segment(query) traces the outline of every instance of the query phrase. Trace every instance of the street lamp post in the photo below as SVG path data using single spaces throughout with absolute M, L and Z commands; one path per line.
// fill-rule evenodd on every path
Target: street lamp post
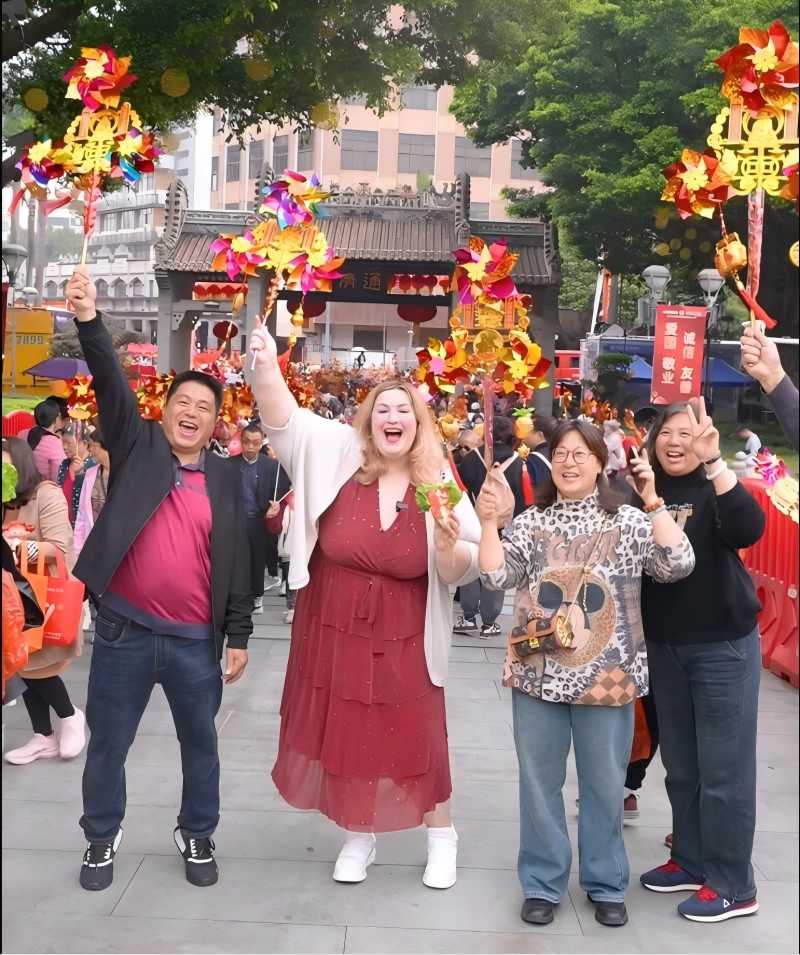
M 650 307 L 649 311 L 648 334 L 652 334 L 650 328 L 655 324 L 656 304 L 661 301 L 664 292 L 671 279 L 671 271 L 664 265 L 650 265 L 642 272 L 642 277 L 649 291 Z
M 704 397 L 708 400 L 711 394 L 709 377 L 710 357 L 710 337 L 711 327 L 715 324 L 717 317 L 717 303 L 720 292 L 726 282 L 717 269 L 710 268 L 699 271 L 697 279 L 702 291 L 704 302 L 708 310 L 706 321 L 705 365 L 704 382 Z
M 3 303 L 2 322 L 2 362 L 4 374 L 7 306 L 14 306 L 14 287 L 18 272 L 28 255 L 26 248 L 18 244 L 8 243 L 3 246 L 2 253 L 2 263 L 8 277 L 8 294 Z M 12 357 L 11 384 L 12 390 L 16 383 L 16 324 L 15 319 L 11 330 L 12 340 Z

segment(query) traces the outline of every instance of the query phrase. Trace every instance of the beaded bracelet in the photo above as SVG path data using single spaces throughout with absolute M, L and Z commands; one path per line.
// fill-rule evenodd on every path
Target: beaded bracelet
M 652 520 L 655 516 L 661 513 L 669 511 L 663 503 L 656 508 L 656 509 L 646 512 L 648 517 Z
M 724 460 L 720 460 L 711 472 L 707 472 L 706 475 L 707 480 L 712 481 L 716 480 L 720 476 L 727 470 L 727 465 Z

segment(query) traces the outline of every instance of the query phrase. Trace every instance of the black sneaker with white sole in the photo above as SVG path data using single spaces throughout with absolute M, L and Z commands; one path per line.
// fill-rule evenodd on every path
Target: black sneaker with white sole
M 187 880 L 193 885 L 203 887 L 215 884 L 218 880 L 218 869 L 213 853 L 215 846 L 213 841 L 209 838 L 199 838 L 190 836 L 178 826 L 174 831 L 174 840 L 179 851 L 184 859 Z
M 488 625 L 483 625 L 481 628 L 480 635 L 481 639 L 490 639 L 494 637 L 502 635 L 501 627 L 496 623 Z
M 94 891 L 104 890 L 112 884 L 113 878 L 113 861 L 122 839 L 122 830 L 121 828 L 112 842 L 89 842 L 84 855 L 80 875 L 80 884 L 85 890 Z
M 461 615 L 457 619 L 453 627 L 453 632 L 463 634 L 476 633 L 478 629 L 477 623 L 474 617 L 472 618 Z

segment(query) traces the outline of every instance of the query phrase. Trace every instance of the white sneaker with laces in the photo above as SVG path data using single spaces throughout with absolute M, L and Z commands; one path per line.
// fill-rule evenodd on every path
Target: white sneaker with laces
M 374 833 L 364 833 L 348 832 L 344 843 L 336 862 L 333 874 L 333 879 L 338 882 L 349 883 L 361 883 L 367 878 L 367 867 L 374 862 L 376 855 L 376 839 Z
M 439 889 L 447 889 L 453 886 L 457 879 L 457 851 L 458 837 L 455 829 L 452 825 L 448 827 L 428 828 L 428 855 L 427 864 L 423 877 L 423 882 L 427 887 Z

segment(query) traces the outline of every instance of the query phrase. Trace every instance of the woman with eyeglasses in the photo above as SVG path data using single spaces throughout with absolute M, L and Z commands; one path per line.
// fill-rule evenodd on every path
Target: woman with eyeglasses
M 695 564 L 691 545 L 656 493 L 653 473 L 645 452 L 632 463 L 630 482 L 643 501 L 644 511 L 618 502 L 606 479 L 607 450 L 600 430 L 583 420 L 560 422 L 550 441 L 552 477 L 537 489 L 537 504 L 516 518 L 502 541 L 498 536 L 499 477 L 490 471 L 476 504 L 482 531 L 478 558 L 484 581 L 500 589 L 513 589 L 527 578 L 531 603 L 528 625 L 511 631 L 503 681 L 512 691 L 515 742 L 520 766 L 521 827 L 518 872 L 524 895 L 521 918 L 533 924 L 548 924 L 567 889 L 572 855 L 562 793 L 570 744 L 574 744 L 580 802 L 579 832 L 580 883 L 595 907 L 595 919 L 605 926 L 620 926 L 628 922 L 624 899 L 629 880 L 629 867 L 622 836 L 624 783 L 633 737 L 635 699 L 648 692 L 648 673 L 640 606 L 641 574 L 665 583 L 687 576 Z

